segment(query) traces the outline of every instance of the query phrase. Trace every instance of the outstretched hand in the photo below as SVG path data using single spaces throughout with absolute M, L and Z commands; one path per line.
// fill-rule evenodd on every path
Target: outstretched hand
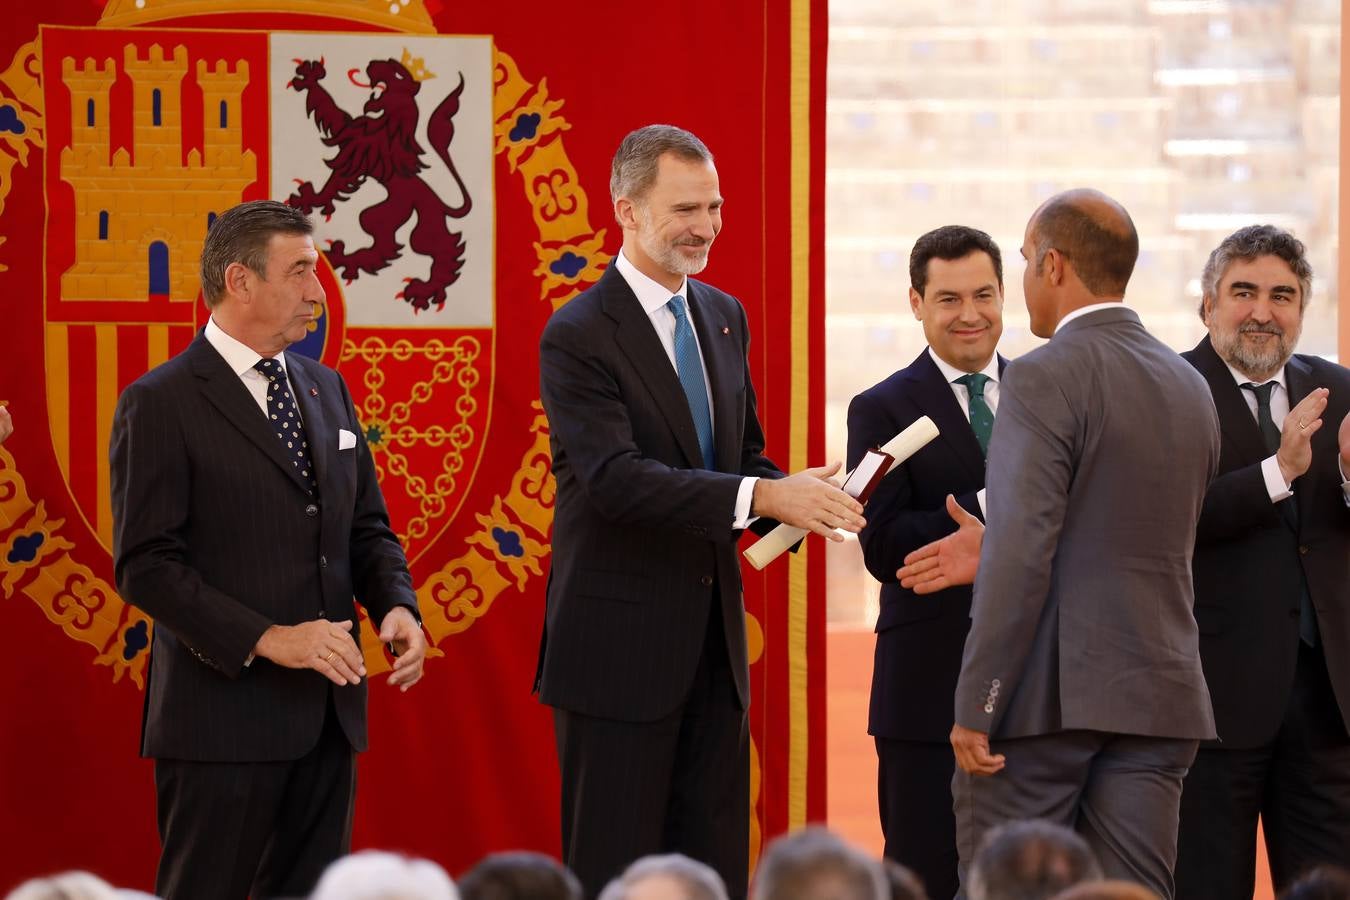
M 949 494 L 945 500 L 948 513 L 958 526 L 955 532 L 912 552 L 905 557 L 903 566 L 896 572 L 902 586 L 919 594 L 934 593 L 956 585 L 972 584 L 976 577 L 985 526 L 977 517 L 969 513 Z
M 839 461 L 829 466 L 805 469 L 781 479 L 760 478 L 756 483 L 752 500 L 752 515 L 772 518 L 792 526 L 803 528 L 837 542 L 845 539 L 835 529 L 856 533 L 864 527 L 863 508 L 859 502 L 840 489 L 834 477 L 841 467 Z

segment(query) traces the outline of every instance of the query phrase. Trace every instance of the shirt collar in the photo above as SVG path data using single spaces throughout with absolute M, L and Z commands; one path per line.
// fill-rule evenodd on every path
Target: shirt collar
M 255 367 L 256 363 L 263 358 L 260 354 L 228 334 L 218 325 L 213 316 L 208 321 L 204 333 L 207 340 L 218 353 L 223 357 L 227 364 L 236 375 L 243 376 Z M 282 370 L 286 372 L 284 353 L 279 353 L 274 357 L 281 366 Z
M 1285 378 L 1285 367 L 1283 366 L 1272 376 L 1264 382 L 1258 382 L 1241 372 L 1225 361 L 1225 365 L 1239 387 L 1246 384 L 1254 384 L 1258 385 L 1270 382 L 1276 382 L 1284 391 L 1288 390 Z
M 622 249 L 615 259 L 615 266 L 634 293 L 645 312 L 650 316 L 668 303 L 673 296 L 679 296 L 687 300 L 688 279 L 684 277 L 678 290 L 674 292 L 669 291 L 662 285 L 641 272 L 626 256 Z
M 1055 329 L 1056 333 L 1071 321 L 1091 313 L 1106 309 L 1119 309 L 1123 304 L 1119 301 L 1108 301 L 1106 302 L 1092 304 L 1076 309 L 1065 315 L 1060 321 Z
M 941 359 L 930 345 L 927 349 L 931 359 L 939 369 L 945 379 L 949 384 L 970 373 L 968 373 L 953 366 Z M 990 381 L 997 383 L 999 379 L 998 366 L 998 356 L 996 352 L 981 373 L 988 377 Z

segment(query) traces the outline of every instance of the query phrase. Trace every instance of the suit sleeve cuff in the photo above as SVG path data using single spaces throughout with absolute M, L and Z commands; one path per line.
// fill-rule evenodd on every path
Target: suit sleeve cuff
M 751 515 L 751 510 L 755 483 L 759 481 L 757 477 L 746 477 L 741 480 L 736 498 L 732 529 L 745 529 L 758 518 Z
M 1272 503 L 1277 503 L 1292 496 L 1291 486 L 1285 480 L 1279 468 L 1276 455 L 1272 455 L 1262 462 L 1261 469 L 1268 494 Z

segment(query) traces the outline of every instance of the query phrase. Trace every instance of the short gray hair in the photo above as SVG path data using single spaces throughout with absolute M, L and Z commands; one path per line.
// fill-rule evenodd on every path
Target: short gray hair
M 671 125 L 653 124 L 631 131 L 622 141 L 613 159 L 611 173 L 610 188 L 612 202 L 624 197 L 639 202 L 655 182 L 661 156 L 670 153 L 683 160 L 694 162 L 713 162 L 712 154 L 701 140 L 689 131 Z
M 304 235 L 313 234 L 313 225 L 299 210 L 277 201 L 261 200 L 238 204 L 216 217 L 208 228 L 200 259 L 200 277 L 203 295 L 207 307 L 214 309 L 225 296 L 225 272 L 229 265 L 239 262 L 265 279 L 269 244 L 273 235 L 278 233 Z
M 1068 828 L 1044 820 L 1035 819 L 1007 823 L 991 829 L 984 837 L 970 869 L 967 893 L 969 900 L 1044 900 L 1079 882 L 1100 878 L 1102 873 L 1094 854 L 1083 838 Z
M 1225 238 L 1210 254 L 1202 273 L 1202 297 L 1199 310 L 1200 319 L 1205 320 L 1205 299 L 1217 299 L 1219 282 L 1231 264 L 1236 260 L 1251 261 L 1261 256 L 1272 255 L 1285 261 L 1298 279 L 1300 287 L 1300 312 L 1305 308 L 1310 298 L 1313 271 L 1305 256 L 1305 245 L 1290 233 L 1273 225 L 1265 224 L 1244 227 Z
M 458 900 L 458 893 L 453 882 L 442 867 L 429 860 L 405 857 L 387 852 L 366 850 L 344 857 L 329 865 L 310 896 L 311 900 Z
M 889 884 L 879 861 L 868 856 L 824 827 L 811 826 L 778 839 L 769 848 L 759 867 L 751 897 L 755 900 L 809 900 L 828 897 L 832 900 L 888 900 L 890 893 Z
M 631 888 L 650 877 L 665 877 L 677 882 L 683 887 L 686 900 L 728 900 L 728 895 L 721 877 L 710 867 L 681 854 L 676 853 L 663 855 L 649 855 L 634 862 L 620 876 L 609 883 L 600 894 L 598 900 L 626 900 Z

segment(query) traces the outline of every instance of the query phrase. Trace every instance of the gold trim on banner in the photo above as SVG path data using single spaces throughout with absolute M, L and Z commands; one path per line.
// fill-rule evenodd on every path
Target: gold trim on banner
M 791 196 L 790 218 L 791 240 L 791 323 L 790 472 L 808 467 L 809 400 L 810 388 L 810 171 L 810 50 L 811 0 L 792 0 L 790 44 Z M 799 553 L 790 555 L 788 595 L 788 689 L 789 693 L 788 830 L 806 825 L 809 751 L 808 642 L 808 582 L 809 546 L 803 546 Z

